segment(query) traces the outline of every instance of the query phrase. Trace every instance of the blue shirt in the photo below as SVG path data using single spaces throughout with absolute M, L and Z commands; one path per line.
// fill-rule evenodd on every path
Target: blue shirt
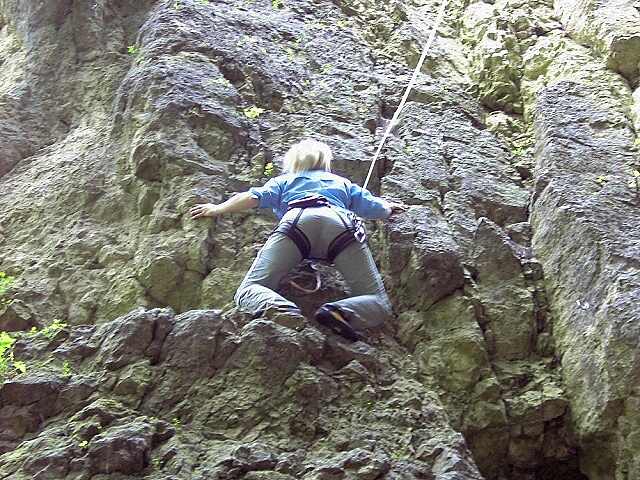
M 253 187 L 248 190 L 253 197 L 259 200 L 259 208 L 271 208 L 279 219 L 287 212 L 289 202 L 300 199 L 313 194 L 319 194 L 326 198 L 332 206 L 352 211 L 361 217 L 371 219 L 380 219 L 387 218 L 391 212 L 388 202 L 371 194 L 370 192 L 342 177 L 323 170 L 311 170 L 290 174 L 286 174 L 270 179 L 263 187 Z

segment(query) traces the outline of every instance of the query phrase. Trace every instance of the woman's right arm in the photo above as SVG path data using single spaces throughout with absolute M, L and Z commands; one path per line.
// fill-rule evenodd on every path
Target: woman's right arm
M 240 193 L 237 193 L 221 204 L 199 204 L 192 207 L 190 211 L 192 218 L 211 217 L 227 213 L 235 213 L 257 207 L 259 204 L 259 200 L 249 192 L 244 192 Z

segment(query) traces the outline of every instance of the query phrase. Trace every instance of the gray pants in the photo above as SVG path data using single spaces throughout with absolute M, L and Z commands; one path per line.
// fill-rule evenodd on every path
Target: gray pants
M 329 303 L 344 312 L 355 328 L 377 327 L 381 325 L 392 315 L 391 306 L 380 275 L 367 245 L 355 241 L 336 257 L 334 264 L 350 287 L 353 297 Z M 280 233 L 273 233 L 258 254 L 235 295 L 235 302 L 240 308 L 253 314 L 272 306 L 278 307 L 299 308 L 295 304 L 275 292 L 282 278 L 302 260 L 299 249 L 291 239 Z M 311 256 L 315 258 L 326 258 L 327 248 L 334 238 L 346 229 L 335 210 L 327 207 L 305 209 L 298 222 L 298 226 L 308 238 L 311 244 Z M 281 221 L 292 220 L 297 214 L 299 209 L 293 209 L 286 213 Z

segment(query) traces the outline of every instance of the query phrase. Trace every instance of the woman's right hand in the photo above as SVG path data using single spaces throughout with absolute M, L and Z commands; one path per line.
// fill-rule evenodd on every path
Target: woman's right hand
M 214 217 L 222 213 L 220 210 L 218 205 L 208 203 L 206 204 L 199 204 L 192 207 L 189 211 L 193 219 L 204 217 Z
M 406 206 L 395 202 L 388 202 L 390 209 L 390 216 L 396 214 L 405 212 L 408 208 Z

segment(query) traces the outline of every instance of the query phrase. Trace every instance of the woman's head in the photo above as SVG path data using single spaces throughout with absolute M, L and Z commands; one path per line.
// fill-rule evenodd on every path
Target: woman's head
M 331 171 L 331 165 L 332 155 L 330 147 L 326 144 L 312 139 L 308 139 L 299 142 L 290 147 L 285 155 L 284 162 L 284 170 L 290 173 L 295 173 L 306 170 L 320 170 Z

